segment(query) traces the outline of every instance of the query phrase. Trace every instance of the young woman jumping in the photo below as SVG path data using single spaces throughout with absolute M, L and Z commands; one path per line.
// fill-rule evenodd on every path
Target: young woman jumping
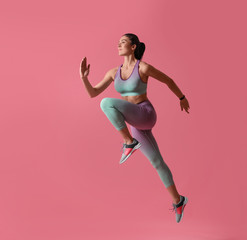
M 120 164 L 124 163 L 138 148 L 148 158 L 152 165 L 156 170 L 161 180 L 170 194 L 173 200 L 172 205 L 176 215 L 176 221 L 179 223 L 183 217 L 184 209 L 188 201 L 188 198 L 179 194 L 176 188 L 171 171 L 163 159 L 156 141 L 152 133 L 152 129 L 156 123 L 157 117 L 155 109 L 147 97 L 146 89 L 149 76 L 166 84 L 171 90 L 180 100 L 181 112 L 184 108 L 188 114 L 189 105 L 188 101 L 173 80 L 163 73 L 149 64 L 141 60 L 145 50 L 145 44 L 139 41 L 139 39 L 135 34 L 127 33 L 122 36 L 119 41 L 118 46 L 119 55 L 124 57 L 124 62 L 122 65 L 109 70 L 104 77 L 96 86 L 92 87 L 87 77 L 89 75 L 90 63 L 87 67 L 86 57 L 83 58 L 80 67 L 80 76 L 90 97 L 96 97 L 101 93 L 113 82 L 116 91 L 121 94 L 122 99 L 112 98 L 104 98 L 101 100 L 100 107 L 112 124 L 121 135 L 124 141 L 123 146 L 123 152 L 120 160 Z M 130 133 L 125 121 L 130 125 L 132 136 Z

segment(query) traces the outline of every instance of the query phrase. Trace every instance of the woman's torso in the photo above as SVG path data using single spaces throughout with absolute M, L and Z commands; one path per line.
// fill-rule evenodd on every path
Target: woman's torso
M 123 99 L 132 103 L 136 104 L 142 102 L 146 100 L 148 100 L 147 95 L 147 93 L 144 93 L 144 94 L 133 96 L 121 96 L 122 98 Z M 128 79 L 130 76 L 132 72 L 134 67 L 133 67 L 130 69 L 126 70 L 121 67 L 121 78 L 124 80 Z M 139 68 L 138 69 L 141 80 L 146 83 L 148 82 L 148 76 L 144 75 L 142 71 L 142 63 L 140 60 L 139 64 Z M 114 69 L 112 78 L 114 79 L 119 67 L 117 67 L 115 68 Z

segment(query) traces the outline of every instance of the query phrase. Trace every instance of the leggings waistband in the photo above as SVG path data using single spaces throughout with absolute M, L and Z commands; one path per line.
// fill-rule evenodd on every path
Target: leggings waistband
M 152 103 L 148 100 L 144 100 L 144 101 L 137 103 L 137 105 L 146 103 L 150 103 L 150 104 Z

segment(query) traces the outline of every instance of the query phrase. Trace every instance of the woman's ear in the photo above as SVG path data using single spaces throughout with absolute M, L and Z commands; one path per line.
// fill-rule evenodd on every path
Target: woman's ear
M 134 44 L 133 43 L 132 48 L 135 52 L 136 46 L 137 48 L 136 44 Z

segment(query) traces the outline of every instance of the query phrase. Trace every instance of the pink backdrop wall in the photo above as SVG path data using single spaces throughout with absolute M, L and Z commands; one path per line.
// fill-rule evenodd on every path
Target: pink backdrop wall
M 133 1 L 128 0 L 122 1 L 14 1 L 1 3 L 0 14 L 1 43 L 0 48 L 0 107 L 0 147 L 0 240 L 33 240 L 126 239 L 131 240 L 190 239 L 237 240 L 246 238 L 246 145 L 247 123 L 246 64 L 246 1 L 196 0 L 178 1 Z M 121 36 L 128 32 L 136 33 L 146 45 L 146 51 L 142 60 L 151 64 L 171 77 L 187 97 L 190 104 L 190 114 L 180 110 L 179 101 L 167 86 L 154 79 L 149 79 L 148 96 L 157 111 L 158 119 L 153 131 L 164 159 L 172 171 L 179 192 L 189 198 L 182 223 L 176 224 L 175 214 L 171 212 L 171 198 L 149 161 L 138 151 L 125 164 L 119 165 L 123 140 L 100 109 L 100 100 L 105 97 L 121 98 L 112 85 L 96 98 L 90 99 L 79 77 L 80 60 L 86 55 L 91 66 L 89 81 L 95 86 L 102 79 L 106 71 L 123 63 L 123 58 L 118 55 L 117 44 Z M 108 152 L 109 144 L 113 149 Z

